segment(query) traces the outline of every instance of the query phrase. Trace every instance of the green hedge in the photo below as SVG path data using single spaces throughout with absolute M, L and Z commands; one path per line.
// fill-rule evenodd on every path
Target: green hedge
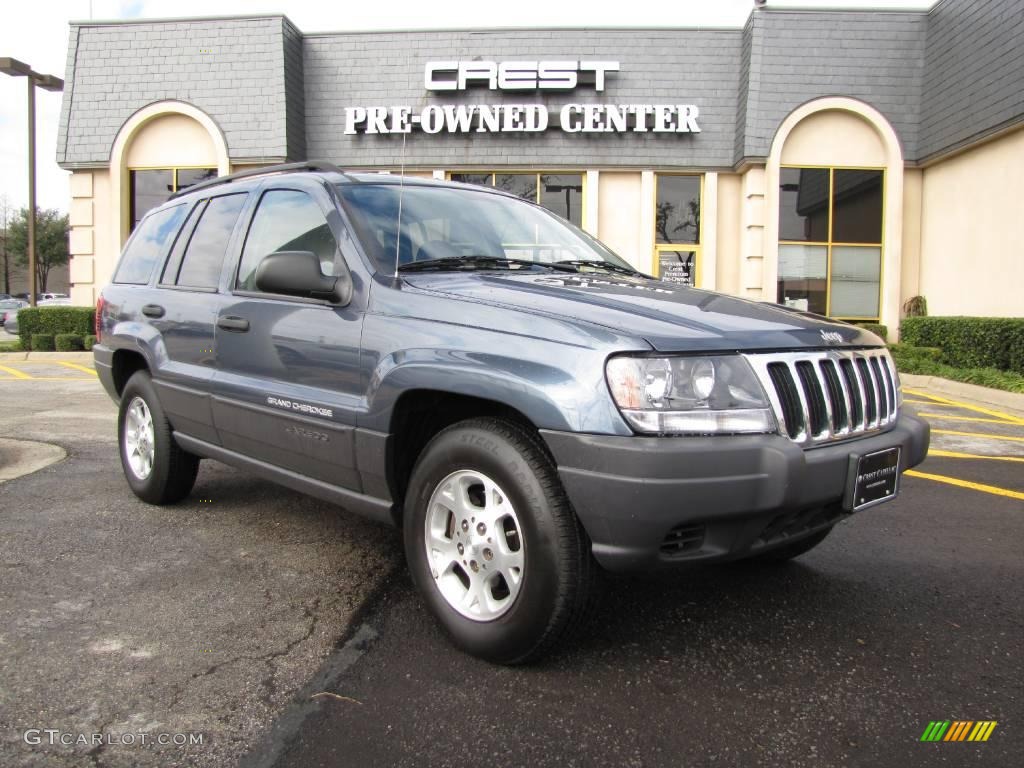
M 942 349 L 942 362 L 958 368 L 992 368 L 1024 374 L 1024 318 L 940 317 L 908 317 L 901 322 L 901 342 L 917 347 L 936 347 Z
M 943 354 L 941 349 L 934 347 L 924 347 L 914 346 L 904 343 L 888 345 L 893 358 L 899 366 L 900 360 L 905 360 L 909 361 L 916 360 L 936 362 L 941 362 Z
M 888 337 L 888 329 L 886 325 L 878 323 L 856 323 L 860 327 L 879 336 L 885 341 Z
M 38 349 L 30 342 L 35 334 L 44 334 L 54 336 L 58 334 L 74 334 L 83 337 L 94 332 L 95 309 L 90 307 L 60 306 L 50 306 L 48 307 L 27 307 L 20 310 L 17 317 L 19 333 L 23 349 Z
M 51 334 L 36 333 L 31 336 L 30 342 L 32 351 L 55 351 L 55 336 Z
M 76 334 L 57 334 L 55 337 L 55 345 L 56 351 L 82 351 L 84 348 L 84 340 L 83 336 Z
M 89 334 L 84 337 L 83 341 L 84 351 L 92 351 L 93 347 L 97 340 L 96 336 L 92 334 Z

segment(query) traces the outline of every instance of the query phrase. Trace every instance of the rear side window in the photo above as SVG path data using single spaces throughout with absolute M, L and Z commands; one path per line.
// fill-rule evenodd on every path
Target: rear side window
M 311 251 L 318 257 L 324 275 L 333 275 L 337 243 L 330 229 L 325 216 L 318 204 L 305 192 L 293 190 L 270 190 L 265 193 L 261 199 L 247 236 L 238 273 L 237 287 L 244 290 L 257 290 L 255 282 L 256 270 L 263 258 L 273 253 L 285 251 Z
M 247 194 L 235 194 L 211 198 L 201 212 L 197 211 L 198 221 L 191 233 L 178 266 L 173 258 L 163 276 L 162 282 L 175 284 L 182 287 L 216 289 L 219 283 L 222 266 L 229 240 L 246 200 Z M 177 275 L 172 274 L 177 268 Z
M 113 280 L 116 283 L 138 284 L 143 285 L 148 283 L 155 267 L 162 259 L 174 235 L 178 231 L 187 211 L 187 205 L 177 205 L 157 212 L 146 217 L 135 231 L 127 246 Z

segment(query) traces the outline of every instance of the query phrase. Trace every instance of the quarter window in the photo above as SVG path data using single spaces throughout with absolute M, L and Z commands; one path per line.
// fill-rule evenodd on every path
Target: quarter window
M 162 169 L 137 169 L 129 171 L 130 193 L 130 213 L 133 231 L 147 212 L 167 201 L 174 193 L 185 189 L 204 180 L 218 176 L 217 168 L 166 168 Z
M 148 283 L 155 267 L 166 252 L 169 242 L 177 232 L 185 216 L 186 205 L 177 205 L 157 212 L 145 218 L 130 239 L 113 280 L 114 283 L 143 284 Z
M 237 279 L 237 287 L 244 290 L 257 290 L 255 279 L 257 267 L 265 257 L 276 252 L 291 251 L 311 251 L 318 257 L 323 274 L 333 275 L 337 248 L 336 240 L 319 205 L 305 192 L 294 190 L 269 190 L 262 196 L 246 239 Z
M 449 177 L 451 181 L 494 187 L 515 195 L 523 199 L 536 203 L 578 226 L 582 226 L 583 218 L 583 174 L 531 173 L 478 173 L 450 173 Z
M 216 289 L 219 285 L 222 266 L 229 240 L 245 202 L 246 194 L 235 194 L 213 198 L 204 204 L 199 204 L 191 218 L 199 217 L 196 225 L 190 231 L 188 226 L 175 247 L 162 281 L 184 287 L 207 289 Z M 175 258 L 180 252 L 184 255 Z
M 779 252 L 777 301 L 781 304 L 838 318 L 856 320 L 877 320 L 879 315 L 882 246 L 883 194 L 884 175 L 882 169 L 858 169 L 783 167 L 780 172 L 779 209 Z

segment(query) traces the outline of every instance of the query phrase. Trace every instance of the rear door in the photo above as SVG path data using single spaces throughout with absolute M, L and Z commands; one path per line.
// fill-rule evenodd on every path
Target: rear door
M 218 441 L 210 405 L 210 394 L 216 369 L 215 340 L 215 325 L 220 309 L 229 299 L 219 289 L 226 254 L 235 236 L 235 229 L 248 198 L 247 193 L 233 193 L 202 199 L 192 208 L 157 279 L 157 287 L 142 310 L 160 335 L 162 352 L 158 375 L 154 381 L 161 404 L 176 430 L 208 442 Z
M 260 293 L 255 284 L 255 272 L 263 258 L 275 252 L 294 250 L 312 251 L 319 257 L 323 274 L 337 274 L 344 262 L 339 243 L 351 243 L 332 198 L 317 180 L 297 177 L 270 180 L 264 184 L 247 229 L 230 301 L 221 307 L 216 329 L 217 379 L 212 411 L 223 447 L 297 473 L 359 491 L 353 448 L 354 428 L 364 389 L 359 367 L 359 347 L 365 301 L 364 292 L 357 289 L 349 306 L 339 307 L 323 301 Z

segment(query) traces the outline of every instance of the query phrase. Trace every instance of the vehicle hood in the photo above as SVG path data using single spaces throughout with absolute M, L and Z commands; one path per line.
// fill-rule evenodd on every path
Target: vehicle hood
M 813 314 L 638 276 L 583 273 L 575 274 L 532 271 L 525 273 L 487 271 L 469 272 L 437 272 L 403 275 L 404 283 L 413 288 L 466 301 L 483 303 L 606 327 L 644 340 L 658 351 L 714 351 L 880 346 L 883 340 L 861 328 Z

